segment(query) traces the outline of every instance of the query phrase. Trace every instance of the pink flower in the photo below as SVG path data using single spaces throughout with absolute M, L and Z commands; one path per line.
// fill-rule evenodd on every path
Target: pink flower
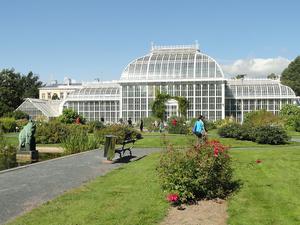
M 259 159 L 258 160 L 257 158 L 256 163 L 261 163 L 263 161 Z
M 179 199 L 179 195 L 177 194 L 170 194 L 167 196 L 167 200 L 170 202 L 177 202 Z

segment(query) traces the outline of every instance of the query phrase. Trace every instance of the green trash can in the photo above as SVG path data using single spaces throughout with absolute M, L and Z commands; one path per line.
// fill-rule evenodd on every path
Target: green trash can
M 104 153 L 104 157 L 106 157 L 108 161 L 109 159 L 110 161 L 114 158 L 115 154 L 115 150 L 116 140 L 117 136 L 111 135 L 105 135 Z

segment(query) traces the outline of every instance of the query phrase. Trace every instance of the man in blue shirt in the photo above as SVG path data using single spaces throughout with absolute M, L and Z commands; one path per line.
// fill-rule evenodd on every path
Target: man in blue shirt
M 203 116 L 201 114 L 198 119 L 195 123 L 193 128 L 193 132 L 197 137 L 197 144 L 199 144 L 203 142 L 204 137 L 206 134 L 206 133 L 203 120 Z

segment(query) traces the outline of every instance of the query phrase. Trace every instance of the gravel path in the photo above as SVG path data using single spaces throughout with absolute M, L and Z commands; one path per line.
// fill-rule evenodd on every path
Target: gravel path
M 98 176 L 101 176 L 114 169 L 123 165 L 129 161 L 118 161 L 112 164 L 103 163 L 103 151 L 97 150 L 93 150 L 91 151 L 56 159 L 29 165 L 0 172 L 0 224 L 2 224 L 13 218 L 26 212 L 37 206 L 62 194 L 68 190 L 77 187 L 86 182 Z M 134 158 L 129 159 L 132 161 L 139 159 L 153 152 L 161 150 L 152 148 L 142 149 L 135 148 L 133 151 Z

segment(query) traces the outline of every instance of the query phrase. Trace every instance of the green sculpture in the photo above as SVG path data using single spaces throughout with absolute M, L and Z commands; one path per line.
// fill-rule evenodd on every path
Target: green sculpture
M 32 161 L 37 161 L 38 159 L 38 152 L 36 149 L 35 135 L 36 125 L 34 121 L 30 120 L 29 121 L 26 126 L 22 129 L 19 135 L 19 151 L 22 152 L 30 152 Z

